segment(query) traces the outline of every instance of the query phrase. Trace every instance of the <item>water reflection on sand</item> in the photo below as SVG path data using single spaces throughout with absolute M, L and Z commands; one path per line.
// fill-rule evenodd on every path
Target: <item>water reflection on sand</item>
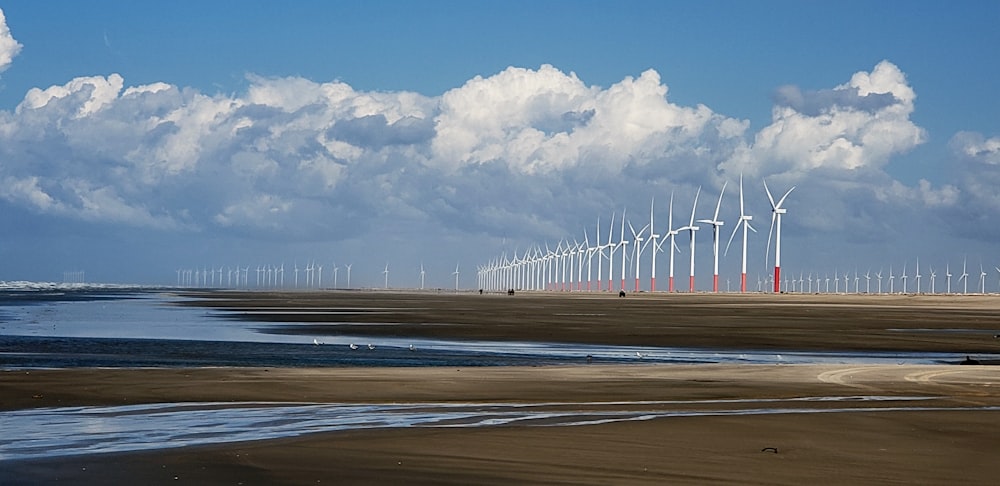
M 758 399 L 510 404 L 506 403 L 323 404 L 309 403 L 168 403 L 121 406 L 48 408 L 0 412 L 0 430 L 5 431 L 0 441 L 0 460 L 24 459 L 71 455 L 145 450 L 288 437 L 320 432 L 397 427 L 478 427 L 516 424 L 524 426 L 574 426 L 675 417 L 742 415 L 913 411 L 996 410 L 1000 407 L 954 407 L 934 406 L 935 397 L 911 396 L 821 396 L 784 399 Z M 915 401 L 928 402 L 924 405 L 902 405 Z

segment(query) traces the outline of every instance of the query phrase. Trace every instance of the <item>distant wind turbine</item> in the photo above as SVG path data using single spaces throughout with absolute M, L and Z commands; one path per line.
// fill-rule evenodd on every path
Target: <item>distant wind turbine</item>
M 455 290 L 458 291 L 459 289 L 459 274 L 460 276 L 459 267 L 459 263 L 457 263 L 456 265 L 455 272 L 454 270 L 453 274 L 455 277 Z

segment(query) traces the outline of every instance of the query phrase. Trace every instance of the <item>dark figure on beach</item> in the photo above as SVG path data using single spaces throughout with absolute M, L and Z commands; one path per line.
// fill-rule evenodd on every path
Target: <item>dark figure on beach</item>
M 974 359 L 973 359 L 969 356 L 968 356 L 959 364 L 963 365 L 979 365 L 981 361 Z
M 509 296 L 513 296 L 515 293 L 514 289 L 512 288 L 510 289 L 508 289 L 508 294 Z
M 620 290 L 619 295 L 620 298 L 622 298 L 626 296 L 626 294 L 624 290 Z
M 479 289 L 479 294 L 482 295 L 483 293 L 483 289 Z

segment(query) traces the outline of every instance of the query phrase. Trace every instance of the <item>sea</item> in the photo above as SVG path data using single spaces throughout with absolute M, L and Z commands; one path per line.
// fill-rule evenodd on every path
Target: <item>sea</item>
M 296 367 L 431 366 L 494 366 L 617 363 L 843 364 L 955 364 L 965 357 L 949 353 L 915 352 L 835 352 L 713 349 L 599 345 L 549 342 L 502 342 L 351 335 L 309 335 L 277 333 L 273 322 L 257 322 L 224 310 L 177 304 L 189 299 L 178 289 L 115 285 L 93 285 L 23 282 L 0 282 L 0 369 L 91 367 L 180 367 L 219 366 Z

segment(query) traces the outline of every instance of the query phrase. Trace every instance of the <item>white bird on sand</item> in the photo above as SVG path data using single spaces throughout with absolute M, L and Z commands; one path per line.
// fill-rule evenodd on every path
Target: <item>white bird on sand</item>
M 350 344 L 349 345 L 350 349 L 354 350 L 358 349 L 358 346 L 356 344 L 352 343 Z

